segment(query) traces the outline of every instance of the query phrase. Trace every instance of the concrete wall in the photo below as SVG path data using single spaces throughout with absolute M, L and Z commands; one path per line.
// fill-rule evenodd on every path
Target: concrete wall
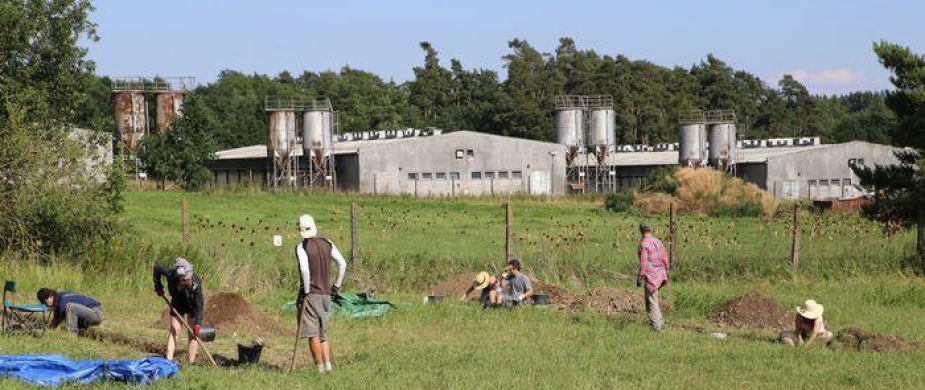
M 430 137 L 406 139 L 376 145 L 372 143 L 359 149 L 359 188 L 361 192 L 381 194 L 415 194 L 419 196 L 478 195 L 526 192 L 540 193 L 542 189 L 551 188 L 555 194 L 564 194 L 567 183 L 565 179 L 565 147 L 561 145 L 464 131 Z
M 893 153 L 898 149 L 888 146 L 856 141 L 823 148 L 800 152 L 769 158 L 767 164 L 767 181 L 766 188 L 776 197 L 787 198 L 821 199 L 856 195 L 852 186 L 860 181 L 849 166 L 849 161 L 869 166 L 898 164 L 899 162 Z

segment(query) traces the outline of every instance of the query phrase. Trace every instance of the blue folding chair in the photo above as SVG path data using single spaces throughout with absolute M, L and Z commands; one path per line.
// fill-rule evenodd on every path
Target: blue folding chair
M 44 336 L 47 326 L 49 311 L 46 305 L 42 304 L 18 304 L 8 298 L 15 300 L 16 288 L 16 283 L 13 281 L 5 281 L 3 292 L 3 301 L 2 322 L 2 334 L 24 333 L 39 337 Z

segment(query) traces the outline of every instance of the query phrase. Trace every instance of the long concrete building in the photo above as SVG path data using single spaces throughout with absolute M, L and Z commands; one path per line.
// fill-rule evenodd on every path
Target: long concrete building
M 337 186 L 339 190 L 373 194 L 406 194 L 420 196 L 480 195 L 514 193 L 541 194 L 564 194 L 572 192 L 615 192 L 636 189 L 654 169 L 679 165 L 679 152 L 667 146 L 658 151 L 645 147 L 636 149 L 628 147 L 607 155 L 603 164 L 596 164 L 593 156 L 577 155 L 571 167 L 582 167 L 583 184 L 570 183 L 566 165 L 568 149 L 565 145 L 465 131 L 423 136 L 349 140 L 334 143 Z M 820 144 L 817 140 L 799 147 L 792 143 L 745 141 L 737 152 L 733 173 L 780 198 L 824 199 L 854 196 L 862 193 L 851 165 L 886 165 L 898 163 L 894 147 L 858 141 L 839 144 Z M 212 187 L 240 184 L 266 185 L 268 166 L 266 145 L 256 145 L 219 152 L 209 167 L 213 174 Z M 300 149 L 292 151 L 297 157 L 302 153 Z

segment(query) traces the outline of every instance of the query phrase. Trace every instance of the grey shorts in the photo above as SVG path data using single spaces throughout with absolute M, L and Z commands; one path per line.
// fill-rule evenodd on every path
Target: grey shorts
M 319 337 L 321 341 L 327 341 L 327 332 L 330 309 L 330 295 L 308 294 L 307 296 L 308 306 L 302 318 L 300 337 L 305 338 Z M 301 300 L 297 306 L 299 314 L 303 312 L 301 306 Z

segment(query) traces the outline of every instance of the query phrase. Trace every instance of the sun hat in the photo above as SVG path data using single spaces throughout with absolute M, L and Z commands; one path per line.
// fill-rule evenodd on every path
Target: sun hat
M 182 257 L 175 258 L 175 266 L 176 274 L 182 278 L 191 278 L 193 274 L 193 268 L 192 264 Z
M 824 307 L 819 304 L 814 300 L 810 299 L 805 301 L 804 304 L 796 309 L 799 314 L 804 318 L 812 320 L 818 318 L 823 315 Z
M 301 237 L 306 239 L 313 238 L 317 236 L 317 228 L 314 220 L 312 216 L 307 214 L 303 214 L 299 219 L 299 228 Z
M 473 278 L 472 284 L 476 290 L 480 290 L 485 288 L 489 285 L 490 281 L 490 276 L 488 272 L 483 271 L 478 273 L 474 279 Z

